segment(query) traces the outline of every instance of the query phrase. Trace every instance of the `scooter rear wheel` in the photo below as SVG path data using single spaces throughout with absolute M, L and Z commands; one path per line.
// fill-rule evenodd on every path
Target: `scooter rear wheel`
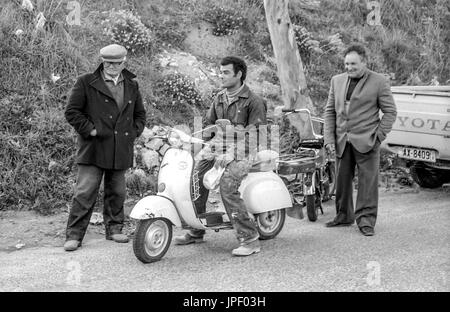
M 160 260 L 166 253 L 170 245 L 172 237 L 172 224 L 167 218 L 155 218 L 153 219 L 139 220 L 137 225 L 133 242 L 133 250 L 136 257 L 143 263 L 151 263 Z
M 271 239 L 278 235 L 284 225 L 286 212 L 285 209 L 281 209 L 277 210 L 269 211 L 256 215 L 256 220 L 258 227 L 258 231 L 260 235 L 259 239 L 264 240 Z

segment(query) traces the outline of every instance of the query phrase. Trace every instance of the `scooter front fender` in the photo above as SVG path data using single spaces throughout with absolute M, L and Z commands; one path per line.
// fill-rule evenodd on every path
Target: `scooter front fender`
M 157 195 L 152 195 L 143 198 L 135 205 L 130 214 L 131 218 L 140 220 L 142 219 L 146 219 L 162 217 L 169 219 L 176 227 L 181 227 L 181 221 L 177 211 L 172 201 L 165 197 Z

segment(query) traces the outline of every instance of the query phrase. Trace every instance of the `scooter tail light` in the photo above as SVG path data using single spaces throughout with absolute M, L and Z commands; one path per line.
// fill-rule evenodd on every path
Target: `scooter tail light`
M 164 192 L 164 191 L 166 187 L 165 183 L 162 183 L 158 184 L 158 193 L 160 193 Z

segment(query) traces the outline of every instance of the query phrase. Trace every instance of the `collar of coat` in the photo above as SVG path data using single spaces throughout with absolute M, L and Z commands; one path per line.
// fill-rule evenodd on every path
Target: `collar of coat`
M 241 91 L 234 97 L 237 98 L 241 98 L 239 97 L 245 98 L 249 98 L 249 95 L 250 91 L 249 87 L 245 84 Z M 227 89 L 222 89 L 218 94 L 219 100 L 220 98 L 220 102 L 226 102 L 226 98 L 225 100 L 226 94 Z
M 121 73 L 125 80 L 126 79 L 131 80 L 137 77 L 136 76 L 136 75 L 126 69 L 123 69 Z M 103 69 L 103 63 L 101 63 L 98 67 L 93 74 L 94 74 L 94 78 L 91 82 L 95 80 L 96 79 L 101 78 L 101 72 Z
M 359 81 L 366 80 L 367 76 L 368 77 L 371 72 L 368 68 L 365 68 L 363 71 L 363 73 L 361 77 L 359 77 Z M 351 78 L 350 77 L 347 72 L 346 74 L 345 72 L 346 77 L 348 80 L 349 82 Z
M 113 99 L 115 99 L 114 98 L 106 84 L 102 76 L 103 64 L 102 62 L 93 74 L 93 78 L 89 81 L 89 84 L 107 96 Z M 124 99 L 127 100 L 127 94 L 126 94 L 130 85 L 134 85 L 136 83 L 131 80 L 137 76 L 126 69 L 123 69 L 121 73 L 121 74 L 124 79 L 124 88 L 125 86 L 124 93 Z

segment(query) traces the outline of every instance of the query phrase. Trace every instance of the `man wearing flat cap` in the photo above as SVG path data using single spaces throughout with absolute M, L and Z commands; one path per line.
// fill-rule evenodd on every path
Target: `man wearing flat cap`
M 65 114 L 66 119 L 78 134 L 78 153 L 77 157 L 78 171 L 77 182 L 66 230 L 66 241 L 64 247 L 65 251 L 72 251 L 80 247 L 88 226 L 96 200 L 101 182 L 104 177 L 104 208 L 103 213 L 106 232 L 106 239 L 121 243 L 128 243 L 128 237 L 122 233 L 124 218 L 123 206 L 126 194 L 125 171 L 133 165 L 133 145 L 135 140 L 143 131 L 146 119 L 146 114 L 137 82 L 133 80 L 136 76 L 124 68 L 127 52 L 123 46 L 112 44 L 101 49 L 100 54 L 102 62 L 95 72 L 83 75 L 78 78 L 70 94 Z

